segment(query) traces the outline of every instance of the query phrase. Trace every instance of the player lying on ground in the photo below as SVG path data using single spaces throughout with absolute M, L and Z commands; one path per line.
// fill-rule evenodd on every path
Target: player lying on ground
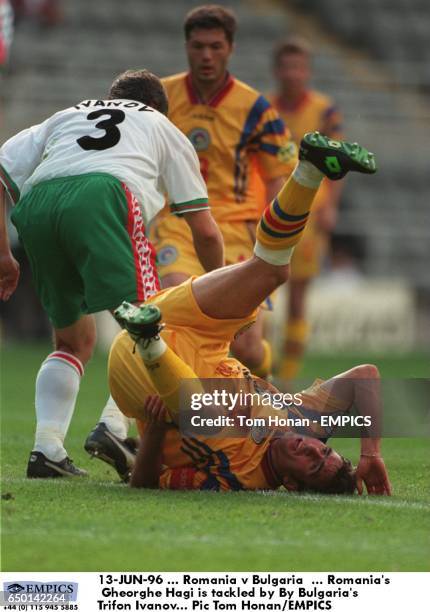
M 299 164 L 279 195 L 265 212 L 259 224 L 254 256 L 246 262 L 226 267 L 157 294 L 139 308 L 124 304 L 114 315 L 129 333 L 119 334 L 112 347 L 109 362 L 109 381 L 112 395 L 120 408 L 127 416 L 136 417 L 143 440 L 132 481 L 135 486 L 154 486 L 158 483 L 159 465 L 153 461 L 163 443 L 163 461 L 171 470 L 166 477 L 170 486 L 186 486 L 205 488 L 271 488 L 284 484 L 292 488 L 306 487 L 334 492 L 353 492 L 356 480 L 348 463 L 318 440 L 306 440 L 301 436 L 268 437 L 258 445 L 252 439 L 183 437 L 175 430 L 156 433 L 153 428 L 145 429 L 144 420 L 149 413 L 160 411 L 161 407 L 146 398 L 155 394 L 161 398 L 172 421 L 178 425 L 181 383 L 188 378 L 194 393 L 203 390 L 199 378 L 244 379 L 243 364 L 227 356 L 231 338 L 255 321 L 256 309 L 269 294 L 287 279 L 291 253 L 305 225 L 313 197 L 324 174 L 335 179 L 344 176 L 348 170 L 373 173 L 375 166 L 371 155 L 360 147 L 330 140 L 318 134 L 309 134 L 302 141 Z M 372 389 L 365 395 L 356 379 L 378 377 L 374 366 L 363 366 L 304 392 L 304 406 L 344 411 L 355 401 L 359 408 L 377 406 Z M 363 438 L 357 485 L 363 477 L 370 493 L 390 493 L 390 487 L 380 452 L 380 438 Z M 254 379 L 247 374 L 249 391 L 253 389 Z M 291 459 L 299 466 L 297 473 L 292 470 Z M 161 315 L 166 325 L 160 336 Z M 183 467 L 192 467 L 191 472 L 183 471 Z
M 173 212 L 184 216 L 191 229 L 195 247 L 204 268 L 209 271 L 224 264 L 222 237 L 209 211 L 206 187 L 200 173 L 198 158 L 190 142 L 166 117 L 168 106 L 166 94 L 158 78 L 145 70 L 125 72 L 114 80 L 106 100 L 88 100 L 54 115 L 41 124 L 23 131 L 5 143 L 0 150 L 0 299 L 8 299 L 16 289 L 20 268 L 11 253 L 6 230 L 4 188 L 16 204 L 11 216 L 30 262 L 37 293 L 53 325 L 55 349 L 44 361 L 37 376 L 35 397 L 37 424 L 35 442 L 27 468 L 28 477 L 53 477 L 85 474 L 67 458 L 64 441 L 72 417 L 84 367 L 91 356 L 96 337 L 93 313 L 117 308 L 124 299 L 140 303 L 159 289 L 153 248 L 145 235 L 145 227 L 164 205 L 166 191 Z
M 289 491 L 310 491 L 334 494 L 353 493 L 356 488 L 361 495 L 364 481 L 369 494 L 391 495 L 391 487 L 380 451 L 380 437 L 361 438 L 361 451 L 359 464 L 356 471 L 350 462 L 325 444 L 334 428 L 311 424 L 316 415 L 344 415 L 354 406 L 358 411 L 373 416 L 373 422 L 379 423 L 379 373 L 374 365 L 361 365 L 325 381 L 317 381 L 308 389 L 300 393 L 302 405 L 293 409 L 286 407 L 281 411 L 259 405 L 246 412 L 249 418 L 265 417 L 266 422 L 275 416 L 292 420 L 309 418 L 311 425 L 273 427 L 251 426 L 248 431 L 233 434 L 228 426 L 219 432 L 216 427 L 207 428 L 203 435 L 184 432 L 166 422 L 169 418 L 166 407 L 159 396 L 148 396 L 138 424 L 141 439 L 135 463 L 131 475 L 131 486 L 151 488 L 235 490 L 275 489 L 282 485 Z M 242 387 L 245 392 L 262 394 L 261 379 L 251 378 L 246 387 Z M 269 392 L 276 402 L 279 392 L 273 386 Z M 227 388 L 231 392 L 231 385 L 220 381 L 219 389 Z M 377 426 L 369 434 L 374 436 Z

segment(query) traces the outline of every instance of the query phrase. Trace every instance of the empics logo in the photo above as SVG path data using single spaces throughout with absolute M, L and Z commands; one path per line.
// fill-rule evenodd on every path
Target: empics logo
M 19 593 L 25 590 L 25 587 L 17 583 L 13 583 L 13 584 L 7 586 L 7 591 L 13 593 Z
M 8 603 L 23 603 L 27 604 L 36 603 L 44 604 L 57 603 L 64 603 L 77 600 L 78 587 L 78 583 L 52 582 L 47 583 L 34 581 L 22 581 L 21 583 L 3 582 L 3 595 Z

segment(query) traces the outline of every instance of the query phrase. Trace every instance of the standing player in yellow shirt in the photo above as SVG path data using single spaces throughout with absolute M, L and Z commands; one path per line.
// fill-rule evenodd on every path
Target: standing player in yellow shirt
M 343 183 L 324 180 L 319 191 L 305 232 L 298 245 L 292 258 L 289 291 L 287 321 L 285 340 L 285 351 L 279 374 L 287 381 L 296 377 L 300 368 L 308 334 L 308 325 L 305 315 L 305 306 L 306 294 L 312 280 L 319 272 L 321 259 L 326 249 L 329 234 L 334 228 L 336 221 L 336 213 Z M 274 72 L 277 88 L 268 98 L 290 129 L 295 142 L 299 143 L 304 134 L 316 130 L 332 139 L 343 139 L 342 117 L 331 98 L 309 87 L 311 76 L 311 49 L 306 41 L 298 38 L 292 38 L 275 46 L 273 57 Z
M 207 184 L 212 213 L 224 237 L 226 264 L 235 264 L 248 258 L 253 250 L 256 226 L 260 213 L 254 176 L 259 172 L 264 180 L 268 203 L 274 198 L 296 161 L 296 148 L 278 114 L 261 94 L 228 73 L 228 62 L 232 53 L 236 22 L 235 16 L 231 11 L 215 4 L 194 8 L 186 17 L 184 25 L 189 72 L 172 76 L 162 80 L 169 99 L 169 118 L 192 142 L 199 157 L 202 174 Z M 165 213 L 153 229 L 158 258 L 158 269 L 164 287 L 176 285 L 193 275 L 199 275 L 204 272 L 196 256 L 188 229 L 182 219 Z M 232 353 L 257 374 L 265 377 L 270 371 L 271 355 L 269 346 L 262 338 L 262 326 L 260 322 L 232 344 Z

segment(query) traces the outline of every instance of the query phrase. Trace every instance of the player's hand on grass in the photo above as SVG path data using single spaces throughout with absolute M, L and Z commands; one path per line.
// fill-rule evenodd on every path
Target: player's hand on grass
M 0 254 L 0 299 L 4 301 L 8 300 L 14 292 L 18 283 L 20 272 L 20 268 L 18 263 L 9 251 L 8 253 Z
M 152 395 L 147 397 L 144 406 L 144 416 L 147 423 L 155 425 L 166 425 L 166 418 L 168 415 L 165 405 L 162 399 L 157 395 Z
M 363 481 L 366 486 L 367 491 L 369 495 L 391 495 L 391 486 L 386 468 L 382 457 L 376 456 L 375 457 L 361 456 L 356 473 L 356 484 L 359 495 L 363 495 Z

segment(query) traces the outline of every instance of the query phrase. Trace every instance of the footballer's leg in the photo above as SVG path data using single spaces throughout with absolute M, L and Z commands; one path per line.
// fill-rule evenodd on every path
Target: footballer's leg
M 202 394 L 203 388 L 196 374 L 166 343 L 161 337 L 160 333 L 163 327 L 161 323 L 161 310 L 156 306 L 152 304 L 137 306 L 125 302 L 115 311 L 114 315 L 119 324 L 125 329 L 136 344 L 135 347 L 138 351 L 145 365 L 148 375 L 158 394 L 162 399 L 173 422 L 178 423 L 180 400 L 181 393 L 197 393 Z
M 103 410 L 99 421 L 87 437 L 84 444 L 84 448 L 91 457 L 100 459 L 112 466 L 116 471 L 122 480 L 126 482 L 129 480 L 130 472 L 134 464 L 137 449 L 136 440 L 132 437 L 128 437 L 129 426 L 132 421 L 121 412 L 113 399 L 110 395 Z
M 265 211 L 257 229 L 257 237 L 254 253 L 254 257 L 245 262 L 220 269 L 196 279 L 193 283 L 193 292 L 202 311 L 212 318 L 229 319 L 245 317 L 252 313 L 277 287 L 287 280 L 289 263 L 295 246 L 303 233 L 314 197 L 324 175 L 333 180 L 341 179 L 349 170 L 370 174 L 377 171 L 373 155 L 357 144 L 331 140 L 316 132 L 304 136 L 301 143 L 298 164 L 278 196 Z
M 121 479 L 126 482 L 129 480 L 131 470 L 134 464 L 137 450 L 136 439 L 129 436 L 129 429 L 133 421 L 121 412 L 115 401 L 110 394 L 98 421 L 88 435 L 84 443 L 84 450 L 93 458 L 100 459 L 114 468 Z
M 40 478 L 87 475 L 85 471 L 74 466 L 64 447 L 64 440 L 72 418 L 85 364 L 90 360 L 96 337 L 94 318 L 86 314 L 73 324 L 64 328 L 55 329 L 55 350 L 45 359 L 40 368 L 36 380 L 35 403 L 37 423 L 34 447 L 28 463 L 27 474 L 28 478 Z
M 11 218 L 18 231 L 22 243 L 28 256 L 37 293 L 41 302 L 53 325 L 55 338 L 54 351 L 48 355 L 41 365 L 37 376 L 35 392 L 35 405 L 37 425 L 34 445 L 27 468 L 27 477 L 42 478 L 63 476 L 82 475 L 83 471 L 76 468 L 67 456 L 64 441 L 73 413 L 85 364 L 90 358 L 95 340 L 95 326 L 92 316 L 82 316 L 82 304 L 85 298 L 81 278 L 71 260 L 57 239 L 57 235 L 52 228 L 58 226 L 57 211 L 62 208 L 58 205 L 62 186 L 57 182 L 39 184 L 23 197 L 14 209 Z M 67 224 L 67 235 L 71 236 L 71 225 Z
M 309 331 L 309 325 L 306 319 L 305 314 L 306 295 L 310 284 L 310 278 L 295 278 L 293 274 L 289 281 L 288 294 L 288 305 L 285 344 L 285 355 L 282 361 L 279 373 L 280 377 L 286 381 L 290 381 L 296 378 L 301 366 Z

